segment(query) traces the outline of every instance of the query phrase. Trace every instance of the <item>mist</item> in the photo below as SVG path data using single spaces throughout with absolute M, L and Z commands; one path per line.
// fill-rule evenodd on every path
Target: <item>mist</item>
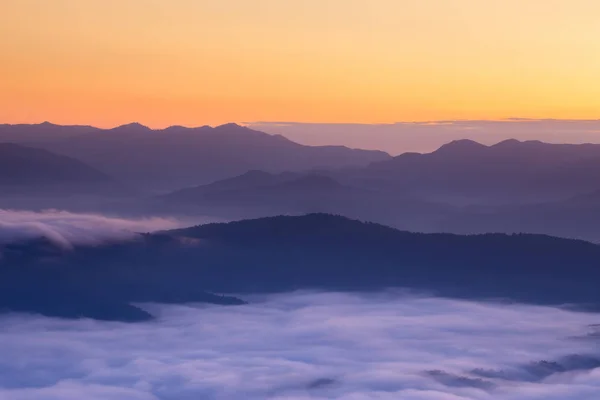
M 124 324 L 85 320 L 71 321 L 14 314 L 2 317 L 0 337 L 0 400 L 138 399 L 142 400 L 255 399 L 418 399 L 469 400 L 596 399 L 600 388 L 600 357 L 595 324 L 600 321 L 597 315 L 546 307 L 450 300 L 399 292 L 357 295 L 340 293 L 297 292 L 268 296 L 246 298 L 251 304 L 232 307 L 181 305 L 143 305 L 158 318 L 148 323 Z
M 64 248 L 69 248 L 77 244 L 96 244 L 111 240 L 125 240 L 133 238 L 138 233 L 142 233 L 175 228 L 185 226 L 184 222 L 175 219 L 152 217 L 140 219 L 130 219 L 87 213 L 75 213 L 58 210 L 35 211 L 0 209 L 0 244 L 23 240 L 43 237 Z

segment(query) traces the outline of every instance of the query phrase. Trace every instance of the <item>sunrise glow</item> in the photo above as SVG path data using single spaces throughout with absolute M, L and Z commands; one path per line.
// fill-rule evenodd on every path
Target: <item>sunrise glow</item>
M 259 121 L 342 122 L 366 123 L 452 119 L 545 118 L 600 118 L 600 3 L 596 0 L 305 0 L 299 1 L 261 0 L 3 0 L 0 5 L 0 120 L 8 123 L 45 121 L 67 124 L 85 123 L 106 127 L 135 120 L 157 128 L 175 124 L 193 125 Z

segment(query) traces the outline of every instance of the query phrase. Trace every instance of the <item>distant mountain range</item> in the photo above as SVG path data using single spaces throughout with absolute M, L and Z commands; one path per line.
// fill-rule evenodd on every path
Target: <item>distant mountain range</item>
M 255 171 L 211 184 L 179 191 L 167 197 L 172 200 L 203 201 L 220 191 L 223 198 L 231 189 L 241 196 L 241 191 L 262 188 L 264 196 L 266 188 L 285 181 L 292 189 L 298 186 L 291 182 L 296 178 L 311 175 L 313 182 L 318 175 L 323 183 L 328 176 L 330 189 L 336 184 L 337 188 L 346 187 L 381 193 L 392 198 L 407 198 L 435 203 L 461 206 L 482 205 L 516 205 L 563 202 L 575 197 L 585 197 L 590 193 L 600 191 L 600 145 L 593 144 L 573 145 L 548 144 L 534 141 L 524 142 L 508 140 L 489 147 L 469 140 L 453 141 L 430 154 L 406 153 L 387 160 L 374 162 L 364 167 L 324 170 L 311 173 L 294 174 L 286 173 L 274 175 L 263 171 Z M 322 186 L 305 189 L 322 190 Z
M 349 181 L 358 186 L 400 192 L 432 201 L 462 205 L 483 204 L 515 204 L 534 203 L 563 200 L 600 189 L 600 144 L 550 144 L 534 141 L 521 142 L 516 140 L 507 140 L 491 146 L 485 146 L 469 140 L 458 140 L 445 145 L 430 154 L 408 153 L 342 174 L 338 178 L 344 181 Z
M 101 129 L 85 126 L 61 126 L 48 123 L 34 125 L 0 125 L 0 141 L 25 144 L 76 158 L 121 181 L 135 186 L 156 191 L 166 191 L 206 183 L 244 173 L 255 169 L 276 172 L 337 168 L 352 166 L 364 166 L 372 162 L 390 159 L 388 154 L 378 151 L 355 150 L 340 146 L 327 146 L 315 147 L 300 145 L 281 136 L 267 134 L 234 124 L 227 124 L 213 128 L 208 126 L 196 128 L 172 127 L 161 130 L 153 130 L 139 124 L 130 124 L 111 129 Z
M 466 236 L 446 234 L 419 234 L 400 231 L 385 226 L 324 214 L 313 214 L 299 217 L 276 217 L 221 224 L 213 224 L 140 236 L 138 240 L 79 248 L 69 252 L 58 250 L 42 239 L 3 246 L 0 264 L 0 308 L 68 317 L 86 317 L 132 321 L 150 318 L 146 313 L 130 304 L 140 302 L 176 302 L 202 301 L 220 304 L 240 304 L 241 300 L 209 293 L 260 293 L 301 289 L 316 289 L 366 291 L 397 287 L 433 292 L 439 295 L 463 298 L 497 298 L 541 304 L 569 304 L 597 308 L 600 304 L 597 282 L 600 277 L 600 246 L 586 242 L 539 235 L 515 235 L 493 234 Z
M 341 214 L 349 217 L 384 223 L 407 230 L 422 231 L 436 230 L 436 223 L 452 213 L 455 209 L 449 206 L 403 196 L 402 193 L 363 188 L 338 182 L 335 178 L 325 173 L 290 173 L 272 174 L 262 171 L 250 171 L 239 176 L 196 187 L 181 190 L 156 198 L 149 212 L 185 215 L 212 215 L 228 219 L 239 219 L 284 214 L 328 213 Z
M 319 172 L 272 174 L 256 171 L 206 185 L 184 189 L 159 198 L 153 210 L 185 214 L 211 214 L 230 219 L 257 217 L 278 214 L 294 215 L 313 212 L 334 213 L 393 226 L 400 229 L 423 232 L 448 232 L 464 234 L 494 232 L 529 232 L 589 240 L 600 242 L 600 226 L 596 222 L 600 217 L 600 145 L 560 145 L 510 140 L 489 147 L 470 141 L 454 141 L 429 154 L 404 154 L 387 161 L 373 163 L 367 166 Z
M 385 224 L 400 229 L 421 232 L 447 232 L 463 234 L 493 232 L 521 232 L 538 233 L 600 242 L 600 226 L 596 222 L 600 216 L 600 144 L 565 145 L 509 140 L 488 147 L 469 140 L 454 141 L 429 154 L 406 153 L 392 158 L 384 153 L 353 150 L 341 147 L 311 147 L 299 145 L 279 136 L 269 135 L 232 124 L 215 127 L 187 128 L 175 127 L 156 132 L 136 123 L 109 130 L 86 127 L 61 126 L 45 123 L 38 125 L 0 125 L 0 139 L 13 140 L 55 150 L 51 151 L 13 143 L 0 145 L 0 207 L 33 209 L 52 208 L 142 216 L 153 215 L 206 216 L 232 220 L 283 214 L 332 213 Z M 69 153 L 82 158 L 59 155 Z M 168 194 L 152 195 L 166 190 Z
M 351 149 L 339 146 L 313 147 L 300 145 L 281 136 L 268 134 L 232 124 L 215 127 L 184 128 L 176 126 L 161 130 L 153 130 L 138 124 L 125 125 L 112 129 L 101 129 L 83 126 L 62 126 L 45 123 L 37 125 L 0 125 L 0 141 L 24 144 L 74 158 L 130 186 L 164 192 L 201 185 L 241 175 L 253 170 L 274 174 L 289 172 L 307 172 L 330 177 L 343 186 L 380 191 L 431 202 L 458 205 L 512 205 L 561 201 L 600 190 L 600 144 L 566 145 L 528 141 L 506 140 L 490 147 L 468 140 L 459 140 L 446 144 L 434 152 L 424 154 L 406 153 L 393 158 L 382 152 Z

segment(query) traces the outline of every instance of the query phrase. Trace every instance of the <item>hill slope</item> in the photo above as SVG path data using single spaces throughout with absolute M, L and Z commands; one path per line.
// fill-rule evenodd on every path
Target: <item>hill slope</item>
M 6 188 L 21 189 L 37 189 L 57 187 L 73 188 L 78 187 L 84 188 L 99 184 L 108 184 L 113 182 L 109 176 L 73 158 L 55 154 L 45 150 L 9 143 L 0 143 L 0 185 Z

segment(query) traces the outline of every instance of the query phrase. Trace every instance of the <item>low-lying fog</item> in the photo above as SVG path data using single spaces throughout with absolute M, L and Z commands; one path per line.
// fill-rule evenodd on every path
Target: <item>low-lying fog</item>
M 78 244 L 94 244 L 114 240 L 124 240 L 132 237 L 137 233 L 143 233 L 185 227 L 203 223 L 216 222 L 214 218 L 199 217 L 189 218 L 185 221 L 180 219 L 159 217 L 135 218 L 128 218 L 90 213 L 77 213 L 61 210 L 49 210 L 39 211 L 4 209 L 0 209 L 0 244 L 10 242 L 45 237 L 60 246 L 68 248 Z
M 404 293 L 356 294 L 299 292 L 247 299 L 251 304 L 242 306 L 145 306 L 159 318 L 149 323 L 125 324 L 85 320 L 71 321 L 20 315 L 2 316 L 0 322 L 0 400 L 120 400 L 281 399 L 506 400 L 597 399 L 600 392 L 600 353 L 596 324 L 600 322 L 600 316 L 555 308 L 512 304 L 490 304 L 424 297 Z

